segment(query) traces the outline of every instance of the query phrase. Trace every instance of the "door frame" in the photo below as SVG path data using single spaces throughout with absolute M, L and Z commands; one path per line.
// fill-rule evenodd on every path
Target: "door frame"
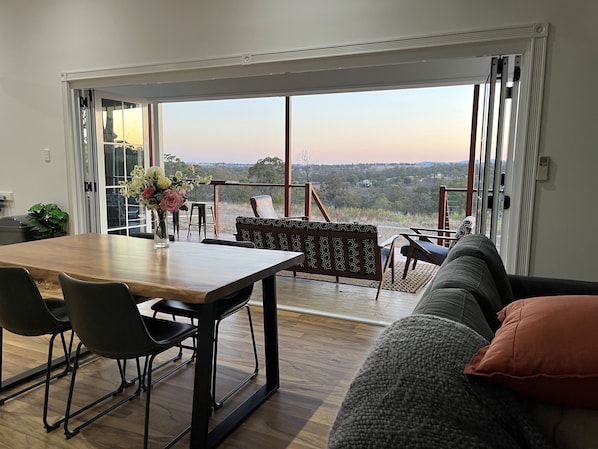
M 68 172 L 69 176 L 70 208 L 73 212 L 73 232 L 81 230 L 82 200 L 70 180 L 77 181 L 77 157 L 74 140 L 72 93 L 74 89 L 95 88 L 119 88 L 132 92 L 141 92 L 134 89 L 149 88 L 164 89 L 164 83 L 179 83 L 182 89 L 189 83 L 213 80 L 218 81 L 236 79 L 236 85 L 244 85 L 237 81 L 242 78 L 263 80 L 266 85 L 272 74 L 314 75 L 326 70 L 343 70 L 338 67 L 359 68 L 380 67 L 386 65 L 416 63 L 426 60 L 440 61 L 459 58 L 506 54 L 521 54 L 523 71 L 521 76 L 520 107 L 514 158 L 511 222 L 508 231 L 509 248 L 504 252 L 503 259 L 508 272 L 518 274 L 527 274 L 529 269 L 535 189 L 535 176 L 539 147 L 539 140 L 548 33 L 548 23 L 533 23 L 495 29 L 473 30 L 376 42 L 302 49 L 273 53 L 256 54 L 162 64 L 158 63 L 117 68 L 66 72 L 62 74 Z M 185 97 L 188 101 L 204 98 L 214 98 L 215 93 L 206 92 L 200 95 L 197 90 L 195 98 Z M 306 86 L 305 90 L 316 91 L 318 86 Z M 143 94 L 151 103 L 160 101 Z M 250 94 L 229 92 L 229 98 L 235 95 Z M 412 79 L 412 87 L 419 85 L 417 79 Z M 277 94 L 270 89 L 269 95 Z M 174 95 L 172 100 L 181 100 Z M 178 91 L 181 96 L 185 91 Z

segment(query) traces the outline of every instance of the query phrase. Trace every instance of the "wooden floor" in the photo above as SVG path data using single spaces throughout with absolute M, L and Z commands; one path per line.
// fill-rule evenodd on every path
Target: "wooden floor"
M 329 431 L 346 390 L 368 351 L 387 323 L 410 313 L 419 296 L 383 291 L 379 301 L 375 301 L 375 289 L 289 278 L 279 280 L 279 340 L 281 388 L 219 447 L 224 448 L 276 448 L 317 449 L 325 448 Z M 0 408 L 0 448 L 141 448 L 144 395 L 128 403 L 84 429 L 72 439 L 65 439 L 62 428 L 48 434 L 44 431 L 41 418 L 44 389 L 40 388 L 11 400 Z M 157 385 L 152 394 L 150 447 L 161 447 L 190 423 L 192 375 L 194 367 L 189 365 Z M 251 367 L 251 352 L 246 314 L 239 313 L 222 322 L 219 350 L 218 391 L 222 392 Z M 44 337 L 18 337 L 4 331 L 4 378 L 44 361 L 47 343 Z M 116 363 L 98 359 L 81 369 L 75 394 L 76 403 L 108 389 L 110 381 L 117 380 Z M 70 376 L 52 383 L 50 407 L 52 416 L 57 417 L 63 410 Z M 263 331 L 262 308 L 258 306 L 261 290 L 257 284 L 251 306 L 257 335 L 260 363 L 263 368 Z M 232 398 L 212 417 L 215 423 L 242 398 L 264 382 L 264 376 L 261 372 L 255 381 Z M 188 438 L 184 438 L 174 447 L 181 448 L 188 447 Z M 143 313 L 149 313 L 150 304 L 145 303 L 141 306 Z

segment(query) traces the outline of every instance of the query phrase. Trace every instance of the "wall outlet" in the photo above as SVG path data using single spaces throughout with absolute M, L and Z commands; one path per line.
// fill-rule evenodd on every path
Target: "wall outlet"
M 12 192 L 0 192 L 0 201 L 13 201 L 14 197 Z

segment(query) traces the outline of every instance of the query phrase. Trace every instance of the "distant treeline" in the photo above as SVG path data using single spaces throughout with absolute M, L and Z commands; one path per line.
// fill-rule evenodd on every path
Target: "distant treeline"
M 344 208 L 379 209 L 393 213 L 408 214 L 434 214 L 438 209 L 439 187 L 442 185 L 455 188 L 465 188 L 467 184 L 467 162 L 445 163 L 427 162 L 422 163 L 370 164 L 340 164 L 336 165 L 298 164 L 293 166 L 292 175 L 294 184 L 312 183 L 326 208 Z M 254 164 L 192 164 L 184 162 L 172 155 L 165 155 L 165 168 L 168 175 L 179 169 L 184 172 L 192 170 L 202 175 L 211 175 L 213 180 L 223 180 L 247 183 L 284 183 L 284 163 L 280 158 L 272 157 L 261 159 Z M 275 202 L 283 202 L 283 193 L 281 188 L 239 188 L 223 186 L 220 189 L 220 202 L 247 202 L 248 197 L 257 194 L 266 193 L 271 195 Z M 202 186 L 195 192 L 195 196 L 209 198 L 212 189 Z M 464 213 L 464 200 L 451 205 L 451 213 Z M 303 190 L 295 189 L 293 195 L 293 203 L 303 204 Z

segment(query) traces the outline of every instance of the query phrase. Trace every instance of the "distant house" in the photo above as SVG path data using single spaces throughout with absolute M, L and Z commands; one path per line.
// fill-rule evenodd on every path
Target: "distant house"
M 372 182 L 369 180 L 367 179 L 363 179 L 359 184 L 360 186 L 365 187 L 370 187 L 372 186 Z

